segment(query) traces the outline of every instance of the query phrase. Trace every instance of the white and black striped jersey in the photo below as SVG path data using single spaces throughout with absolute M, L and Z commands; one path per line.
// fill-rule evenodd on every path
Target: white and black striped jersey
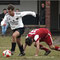
M 1 21 L 1 25 L 4 25 L 5 23 L 9 23 L 12 30 L 19 28 L 25 27 L 24 26 L 24 25 L 22 21 L 22 17 L 26 15 L 34 15 L 32 16 L 36 17 L 36 13 L 31 11 L 25 11 L 23 12 L 14 12 L 14 16 L 11 16 L 7 13 L 4 18 L 2 22 Z

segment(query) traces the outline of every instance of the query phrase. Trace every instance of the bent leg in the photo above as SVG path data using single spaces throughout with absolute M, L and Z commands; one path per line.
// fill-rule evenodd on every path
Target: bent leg
M 40 49 L 47 51 L 49 50 L 49 49 L 40 44 Z
M 60 51 L 60 47 L 52 45 L 50 46 L 49 47 L 53 50 Z
M 49 50 L 49 49 L 40 44 L 39 47 L 40 45 L 40 49 L 47 51 Z M 33 45 L 36 47 L 36 44 Z
M 56 46 L 53 45 L 53 40 L 51 34 L 52 33 L 48 33 L 48 37 L 43 40 L 48 44 L 51 49 L 59 51 L 60 49 L 60 47 Z
M 51 51 L 47 48 L 40 44 L 40 48 L 41 50 L 45 50 L 46 51 L 44 55 L 48 55 Z M 36 43 L 34 46 L 36 47 Z
M 21 55 L 24 51 L 23 46 L 21 42 L 21 38 L 17 38 L 16 40 L 20 51 L 21 53 Z
M 16 37 L 20 34 L 16 32 L 18 31 L 14 32 L 12 35 L 12 44 L 11 49 L 12 55 L 15 50 L 16 44 Z

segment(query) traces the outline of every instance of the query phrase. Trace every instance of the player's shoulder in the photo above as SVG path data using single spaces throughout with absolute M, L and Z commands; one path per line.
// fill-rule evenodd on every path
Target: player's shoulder
M 9 16 L 8 12 L 7 14 L 6 12 L 5 16 Z
M 22 13 L 20 12 L 13 12 L 17 15 L 20 15 Z

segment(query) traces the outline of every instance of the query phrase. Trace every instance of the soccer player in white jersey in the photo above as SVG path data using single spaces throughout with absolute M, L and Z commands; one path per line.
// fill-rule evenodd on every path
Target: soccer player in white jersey
M 33 15 L 35 18 L 36 16 L 35 12 L 28 11 L 20 12 L 14 12 L 14 6 L 11 4 L 9 4 L 7 10 L 8 8 L 8 12 L 5 16 L 1 24 L 2 25 L 6 25 L 6 23 L 9 23 L 12 31 L 13 31 L 12 38 L 12 45 L 11 50 L 12 56 L 15 50 L 16 45 L 16 41 L 17 42 L 20 52 L 19 56 L 24 56 L 25 55 L 23 47 L 23 44 L 21 42 L 21 36 L 24 32 L 24 25 L 22 21 L 22 17 L 29 14 Z

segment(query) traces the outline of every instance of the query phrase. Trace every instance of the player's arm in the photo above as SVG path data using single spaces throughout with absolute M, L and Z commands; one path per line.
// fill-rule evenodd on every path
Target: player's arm
M 26 15 L 31 15 L 35 17 L 36 17 L 36 13 L 31 11 L 23 11 L 25 12 L 21 12 L 21 15 L 22 17 Z
M 26 50 L 27 44 L 25 42 L 24 48 L 24 52 Z
M 34 38 L 36 46 L 36 51 L 35 56 L 38 56 L 39 50 L 39 41 L 40 39 L 38 34 L 34 36 Z
M 35 56 L 38 56 L 39 50 L 39 39 L 36 43 L 36 51 Z
M 5 16 L 1 22 L 1 26 L 5 26 L 7 23 L 7 16 Z

